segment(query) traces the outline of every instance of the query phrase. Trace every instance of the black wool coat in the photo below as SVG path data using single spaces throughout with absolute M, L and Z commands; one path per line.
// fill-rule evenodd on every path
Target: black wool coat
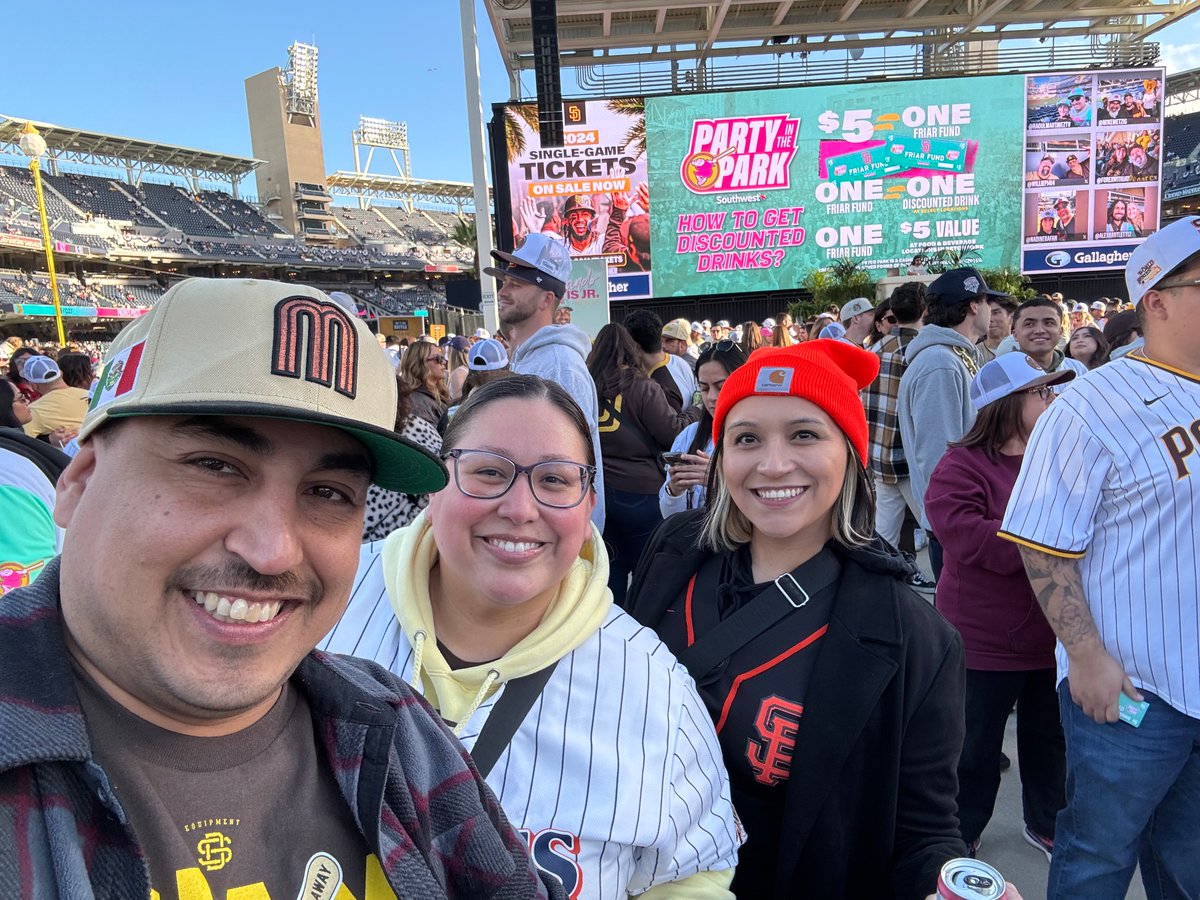
M 810 677 L 784 800 L 779 856 L 774 873 L 738 873 L 739 896 L 841 900 L 921 900 L 934 892 L 938 871 L 946 861 L 965 854 L 957 817 L 957 765 L 964 736 L 964 654 L 960 635 L 930 604 L 911 591 L 901 579 L 908 565 L 878 538 L 870 547 L 852 550 L 835 546 L 842 570 L 827 631 Z M 697 548 L 702 509 L 668 517 L 653 535 L 635 573 L 624 607 L 638 620 L 654 629 L 672 604 L 678 606 L 689 580 L 711 553 Z M 743 687 L 770 694 L 769 675 L 765 684 L 746 683 Z M 753 882 L 752 894 L 743 892 L 744 877 Z M 755 822 L 745 821 L 746 832 L 753 834 Z

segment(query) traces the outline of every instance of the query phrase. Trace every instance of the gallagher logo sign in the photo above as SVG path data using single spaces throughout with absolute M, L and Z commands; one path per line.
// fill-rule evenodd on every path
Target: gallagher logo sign
M 788 189 L 790 164 L 796 152 L 796 141 L 800 120 L 786 115 L 759 116 L 694 120 L 689 150 L 681 165 L 681 178 L 685 186 L 694 193 L 709 194 L 747 190 Z

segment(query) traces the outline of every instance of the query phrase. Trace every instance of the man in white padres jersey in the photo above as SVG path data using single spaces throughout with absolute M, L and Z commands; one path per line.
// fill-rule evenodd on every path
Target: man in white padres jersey
M 1200 503 L 1200 346 L 1194 338 L 1200 323 L 1200 217 L 1187 217 L 1154 234 L 1132 254 L 1125 275 L 1146 345 L 1092 372 L 1063 392 L 1035 426 L 1000 534 L 1019 543 L 1030 581 L 1056 634 L 1061 715 L 1067 744 L 1067 807 L 1059 814 L 1048 888 L 1050 898 L 1123 898 L 1139 861 L 1148 897 L 1200 898 L 1200 611 L 1196 597 L 1200 536 L 1195 519 Z M 1149 704 L 1139 725 L 1127 724 L 1122 695 Z

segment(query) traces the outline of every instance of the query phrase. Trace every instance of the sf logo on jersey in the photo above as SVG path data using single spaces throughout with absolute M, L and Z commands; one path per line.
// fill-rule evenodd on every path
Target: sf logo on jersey
M 800 717 L 803 711 L 803 705 L 773 695 L 762 700 L 754 723 L 759 739 L 751 738 L 747 741 L 746 757 L 757 781 L 766 785 L 773 785 L 785 780 L 789 777 Z

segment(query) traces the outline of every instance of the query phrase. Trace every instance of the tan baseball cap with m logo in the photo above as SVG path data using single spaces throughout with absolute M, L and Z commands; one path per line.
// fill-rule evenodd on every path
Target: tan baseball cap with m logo
M 83 442 L 108 419 L 149 415 L 211 415 L 275 418 L 336 427 L 363 442 L 376 462 L 375 482 L 384 488 L 411 493 L 432 493 L 447 485 L 447 472 L 439 460 L 394 432 L 397 392 L 392 364 L 363 321 L 321 292 L 305 286 L 260 280 L 194 278 L 171 287 L 151 311 L 121 332 L 109 351 L 78 438 Z

